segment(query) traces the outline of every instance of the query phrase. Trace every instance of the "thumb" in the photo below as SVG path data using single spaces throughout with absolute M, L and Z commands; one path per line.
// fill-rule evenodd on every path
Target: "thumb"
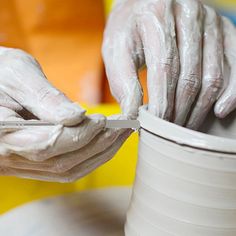
M 25 108 L 40 119 L 42 120 L 65 125 L 75 125 L 81 122 L 84 118 L 85 111 L 79 106 L 71 101 L 61 92 L 51 85 L 45 76 L 38 62 L 30 55 L 20 50 L 12 49 L 3 49 L 0 54 L 0 58 L 3 59 L 0 70 L 0 90 L 7 94 Z
M 55 123 L 59 123 L 64 125 L 71 126 L 78 124 L 85 118 L 85 110 L 83 109 L 77 104 L 73 102 L 60 91 L 55 88 L 47 82 L 46 82 L 42 88 L 38 92 L 38 96 L 35 103 L 27 101 L 24 105 L 30 111 L 39 118 L 43 120 Z

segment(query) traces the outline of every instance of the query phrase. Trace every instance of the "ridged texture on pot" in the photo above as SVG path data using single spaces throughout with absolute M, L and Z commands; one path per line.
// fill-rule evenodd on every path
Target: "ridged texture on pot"
M 226 154 L 211 150 L 202 150 L 197 147 L 179 144 L 142 129 L 140 132 L 139 157 L 131 204 L 127 215 L 127 219 L 125 229 L 126 236 L 232 236 L 236 236 L 236 154 Z

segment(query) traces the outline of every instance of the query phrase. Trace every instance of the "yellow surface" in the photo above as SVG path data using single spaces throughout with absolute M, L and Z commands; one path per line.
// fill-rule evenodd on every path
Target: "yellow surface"
M 213 1 L 211 0 L 211 2 L 219 6 L 226 7 L 235 7 L 236 5 L 236 1 L 234 0 L 215 0 Z
M 209 1 L 209 2 L 214 4 L 218 6 L 227 7 L 235 7 L 236 5 L 236 0 L 205 0 L 205 2 Z M 104 0 L 105 4 L 105 6 L 107 14 L 111 11 L 112 5 L 114 1 L 112 0 Z
M 0 213 L 4 213 L 8 210 L 27 202 L 37 199 L 64 193 L 95 188 L 112 186 L 131 185 L 133 181 L 137 154 L 137 141 L 138 139 L 137 134 L 133 134 L 126 142 L 121 149 L 113 159 L 86 177 L 74 183 L 68 184 L 51 183 L 21 179 L 13 177 L 0 177 Z M 104 105 L 94 108 L 88 109 L 88 113 L 101 113 L 107 115 L 119 113 L 119 109 L 117 106 L 109 105 Z
M 104 11 L 104 4 L 103 0 L 68 0 L 64 1 L 52 0 L 0 0 L 0 22 L 1 26 L 0 37 L 0 45 L 8 47 L 20 48 L 25 50 L 34 56 L 40 63 L 44 71 L 51 83 L 61 90 L 74 101 L 93 105 L 101 103 L 103 95 L 102 88 L 105 78 L 101 55 L 101 46 L 104 26 L 105 22 Z
M 110 10 L 111 11 L 113 3 L 113 0 L 104 0 L 106 13 L 109 14 Z

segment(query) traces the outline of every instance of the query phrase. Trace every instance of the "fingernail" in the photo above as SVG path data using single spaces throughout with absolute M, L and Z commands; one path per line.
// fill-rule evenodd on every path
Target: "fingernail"
M 214 111 L 217 117 L 220 118 L 224 118 L 226 115 L 226 109 L 225 105 L 221 103 L 222 104 L 217 104 L 215 107 Z

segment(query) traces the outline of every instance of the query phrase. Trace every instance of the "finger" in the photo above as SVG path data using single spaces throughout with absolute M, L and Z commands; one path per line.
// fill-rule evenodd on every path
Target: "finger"
M 38 171 L 24 170 L 16 169 L 12 168 L 0 167 L 0 175 L 5 176 L 14 176 L 24 178 L 36 179 L 38 180 L 54 182 L 72 182 L 80 178 L 81 178 L 94 170 L 103 164 L 111 159 L 120 148 L 130 134 L 130 131 L 127 131 L 127 132 L 123 134 L 121 138 L 116 141 L 109 149 L 93 157 L 68 171 L 64 173 L 59 174 L 47 172 Z
M 1 91 L 0 92 L 0 105 L 1 107 L 5 107 L 9 109 L 14 111 L 19 112 L 23 110 L 23 107 L 8 95 L 5 93 Z
M 76 127 L 63 127 L 58 125 L 56 126 L 35 127 L 27 128 L 8 134 L 7 134 L 0 138 L 0 142 L 8 149 L 9 154 L 16 154 L 26 158 L 29 160 L 38 161 L 44 161 L 54 156 L 60 155 L 68 152 L 72 152 L 81 148 L 88 144 L 94 137 L 104 129 L 105 125 L 105 117 L 101 115 L 91 115 L 78 126 Z
M 180 125 L 184 125 L 188 114 L 195 99 L 201 87 L 201 78 L 202 70 L 201 66 L 202 62 L 202 56 L 203 16 L 204 16 L 203 11 L 202 4 L 197 0 L 179 0 L 176 9 L 176 20 L 178 40 L 178 45 L 180 57 L 180 61 L 181 67 L 179 80 L 178 82 L 175 100 L 175 117 L 174 122 Z
M 5 156 L 0 156 L 0 160 L 1 166 L 14 168 L 19 169 L 31 170 L 46 171 L 56 173 L 60 173 L 65 172 L 70 169 L 86 160 L 95 155 L 102 152 L 111 146 L 123 133 L 128 131 L 124 129 L 106 129 L 98 134 L 91 142 L 82 148 L 73 152 L 66 153 L 58 156 L 53 157 L 45 161 L 41 162 L 34 162 L 21 157 L 17 155 Z M 123 119 L 123 116 L 118 115 L 114 115 L 108 118 L 110 119 Z
M 16 155 L 12 155 L 7 157 L 5 156 L 0 156 L 0 165 L 3 167 L 8 167 L 17 169 L 32 170 L 43 171 L 55 173 L 63 173 L 69 170 L 85 161 L 90 158 L 104 151 L 110 147 L 124 132 L 128 132 L 125 130 L 119 130 L 109 129 L 100 133 L 88 144 L 82 148 L 73 152 L 71 152 L 50 158 L 51 159 L 41 162 L 37 162 L 31 161 Z
M 34 58 L 28 54 L 20 50 L 14 49 L 6 49 L 0 48 L 0 56 L 5 59 L 1 61 L 1 70 L 0 89 L 6 93 L 29 111 L 42 120 L 43 120 L 55 123 L 60 123 L 66 125 L 74 125 L 80 123 L 84 118 L 84 110 L 76 104 L 70 101 L 67 97 L 48 82 L 40 66 Z
M 18 121 L 23 121 L 23 118 L 17 113 L 13 110 L 10 109 L 6 107 L 0 107 L 0 120 L 1 122 L 8 121 L 13 121 L 17 122 Z M 2 134 L 7 135 L 4 133 L 8 133 L 16 131 L 20 129 L 16 127 L 12 128 L 5 126 L 3 122 L 0 127 L 0 134 Z M 2 146 L 3 146 L 1 142 L 0 144 Z
M 103 57 L 110 88 L 112 94 L 116 99 L 120 105 L 124 114 L 131 118 L 136 118 L 138 114 L 138 109 L 142 104 L 143 95 L 141 86 L 138 79 L 138 72 L 139 62 L 134 59 L 136 51 L 139 51 L 135 47 L 133 42 L 130 42 L 135 39 L 127 39 L 127 36 L 120 32 L 116 34 L 116 39 L 111 40 L 108 36 L 106 36 L 103 45 Z M 127 35 L 131 37 L 137 38 L 137 35 Z
M 21 116 L 13 110 L 6 107 L 4 107 L 0 106 L 0 121 L 21 121 L 23 120 Z M 0 127 L 3 128 L 5 127 Z
M 217 14 L 213 9 L 209 7 L 205 7 L 206 12 L 205 19 L 204 35 L 203 44 L 203 64 L 202 87 L 196 103 L 194 107 L 188 122 L 186 126 L 191 129 L 197 130 L 204 120 L 215 102 L 220 93 L 223 86 L 223 63 L 224 59 L 223 44 L 223 34 L 221 18 Z
M 6 107 L 0 107 L 0 121 L 23 121 L 22 117 L 13 110 L 10 109 Z M 18 128 L 14 128 L 14 129 L 1 125 L 0 128 L 0 140 L 6 135 L 12 132 L 15 132 L 20 129 Z M 5 143 L 0 142 L 0 155 L 6 156 L 9 152 L 8 148 L 3 144 Z
M 224 118 L 236 108 L 236 94 L 235 90 L 236 84 L 236 43 L 235 45 L 236 39 L 236 30 L 234 25 L 227 18 L 223 17 L 222 20 L 223 20 L 224 36 L 224 44 L 225 56 L 230 68 L 230 74 L 229 83 L 226 89 L 215 105 L 215 112 L 216 116 L 220 118 Z
M 138 25 L 140 29 L 140 33 L 144 48 L 146 63 L 148 71 L 147 75 L 149 100 L 148 109 L 151 113 L 161 118 L 168 120 L 172 119 L 175 92 L 179 71 L 179 59 L 176 41 L 175 26 L 175 21 L 173 15 L 173 0 L 160 0 L 153 8 L 153 4 L 147 5 L 147 11 L 150 14 L 144 14 L 139 18 Z

